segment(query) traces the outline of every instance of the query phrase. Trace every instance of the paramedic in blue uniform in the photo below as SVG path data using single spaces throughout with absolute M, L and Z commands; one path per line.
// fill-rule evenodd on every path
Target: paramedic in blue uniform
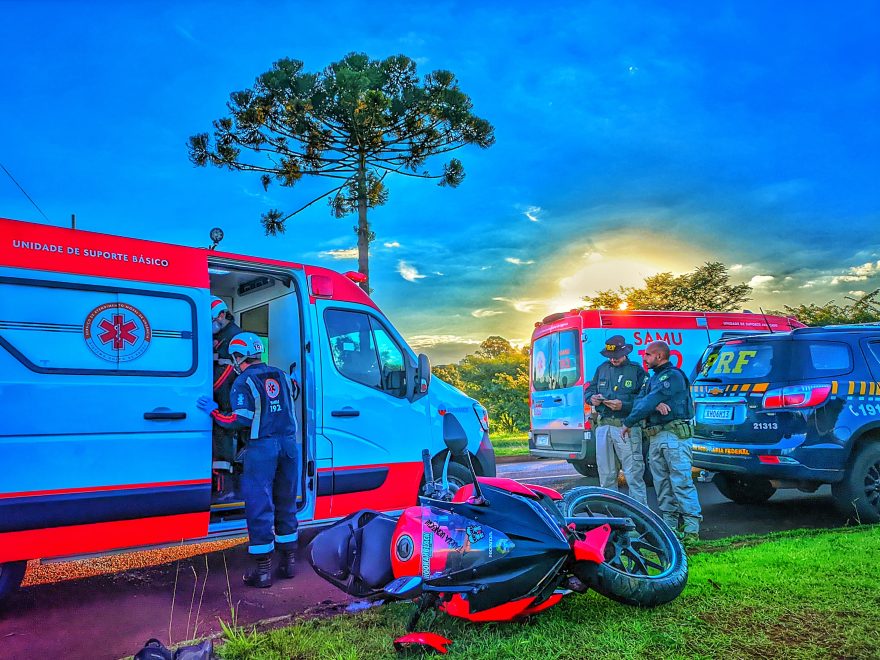
M 254 333 L 242 332 L 229 341 L 230 355 L 239 374 L 231 388 L 232 413 L 226 416 L 217 410 L 217 404 L 207 396 L 199 397 L 198 407 L 209 414 L 219 427 L 250 431 L 241 434 L 247 437 L 244 455 L 244 471 L 242 482 L 249 537 L 249 552 L 254 558 L 257 566 L 242 578 L 248 586 L 269 587 L 272 583 L 271 569 L 273 552 L 276 547 L 283 552 L 278 574 L 286 579 L 294 576 L 294 556 L 298 537 L 296 511 L 297 488 L 300 471 L 299 450 L 296 440 L 297 427 L 293 408 L 292 385 L 286 373 L 261 361 L 263 350 L 262 341 Z
M 653 371 L 653 375 L 644 383 L 642 391 L 636 398 L 631 413 L 623 420 L 622 435 L 627 437 L 635 425 L 643 421 L 647 424 L 643 432 L 650 442 L 648 458 L 660 511 L 665 522 L 687 544 L 699 538 L 699 529 L 702 518 L 698 495 L 692 479 L 692 426 L 693 407 L 687 378 L 682 371 L 671 364 L 669 346 L 663 341 L 654 341 L 647 346 L 644 355 L 645 364 Z

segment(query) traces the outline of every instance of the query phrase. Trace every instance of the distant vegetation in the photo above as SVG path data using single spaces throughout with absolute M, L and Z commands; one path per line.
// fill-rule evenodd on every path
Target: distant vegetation
M 741 309 L 743 303 L 751 299 L 752 288 L 747 284 L 731 284 L 727 267 L 720 262 L 708 262 L 691 272 L 676 276 L 669 272 L 659 273 L 646 278 L 644 287 L 621 287 L 616 291 L 610 289 L 597 292 L 594 296 L 583 296 L 587 309 L 618 309 L 720 311 L 735 311 Z
M 876 289 L 856 299 L 850 298 L 851 302 L 843 305 L 836 304 L 834 300 L 828 302 L 821 306 L 814 304 L 802 305 L 796 307 L 784 306 L 784 312 L 774 312 L 793 316 L 806 325 L 813 326 L 880 322 L 880 289 Z
M 432 371 L 437 376 L 471 396 L 487 408 L 490 420 L 491 433 L 511 433 L 528 431 L 529 425 L 528 395 L 529 391 L 529 359 L 527 349 L 515 349 L 505 337 L 491 336 L 482 342 L 475 354 L 468 355 L 457 364 L 435 366 Z

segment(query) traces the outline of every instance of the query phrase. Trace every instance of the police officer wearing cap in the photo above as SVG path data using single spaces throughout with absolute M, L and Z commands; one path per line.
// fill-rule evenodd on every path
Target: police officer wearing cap
M 590 403 L 598 414 L 595 427 L 597 468 L 599 473 L 600 487 L 617 490 L 618 461 L 624 472 L 630 496 L 647 506 L 647 497 L 644 475 L 645 466 L 643 457 L 641 429 L 635 429 L 625 439 L 621 433 L 624 418 L 631 410 L 635 399 L 648 375 L 641 366 L 629 360 L 628 355 L 634 349 L 619 334 L 607 339 L 604 349 L 599 353 L 609 359 L 598 367 L 589 386 L 585 389 L 585 401 Z
M 229 349 L 238 375 L 231 389 L 233 412 L 227 415 L 218 412 L 216 402 L 204 395 L 198 399 L 198 407 L 211 415 L 215 424 L 223 428 L 249 430 L 244 456 L 244 472 L 242 481 L 249 538 L 249 552 L 255 559 L 256 567 L 243 577 L 245 584 L 256 587 L 269 587 L 272 583 L 271 567 L 273 550 L 277 547 L 283 552 L 278 575 L 291 579 L 294 575 L 294 559 L 298 536 L 298 522 L 296 516 L 297 491 L 300 474 L 299 448 L 296 441 L 297 426 L 293 406 L 293 388 L 287 373 L 262 362 L 263 344 L 254 333 L 242 332 L 230 340 Z
M 669 346 L 664 342 L 655 340 L 645 348 L 644 361 L 653 372 L 635 401 L 632 411 L 624 420 L 623 435 L 631 434 L 640 422 L 647 422 L 643 433 L 650 441 L 648 456 L 658 500 L 658 506 L 667 525 L 688 543 L 699 538 L 701 508 L 691 472 L 692 466 L 691 419 L 694 415 L 688 379 L 681 370 L 671 366 Z

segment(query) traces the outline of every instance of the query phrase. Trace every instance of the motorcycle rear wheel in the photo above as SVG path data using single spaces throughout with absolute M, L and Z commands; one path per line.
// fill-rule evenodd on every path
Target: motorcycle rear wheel
M 668 603 L 680 595 L 686 585 L 688 574 L 687 556 L 672 530 L 652 510 L 620 492 L 589 486 L 576 488 L 566 493 L 560 507 L 566 517 L 593 516 L 629 517 L 637 528 L 632 531 L 612 531 L 607 543 L 604 563 L 578 562 L 573 569 L 579 579 L 599 593 L 613 600 L 629 605 L 648 608 Z

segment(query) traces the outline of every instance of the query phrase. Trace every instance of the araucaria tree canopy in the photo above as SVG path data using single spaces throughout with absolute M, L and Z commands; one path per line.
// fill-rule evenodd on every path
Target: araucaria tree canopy
M 192 163 L 258 173 L 265 189 L 273 183 L 293 188 L 304 176 L 319 176 L 334 180 L 331 188 L 289 214 L 273 208 L 262 215 L 262 222 L 268 236 L 284 232 L 286 220 L 321 199 L 328 198 L 333 214 L 339 218 L 357 211 L 358 223 L 356 227 L 359 271 L 369 278 L 369 244 L 373 239 L 366 210 L 386 203 L 389 194 L 384 181 L 389 173 L 434 180 L 440 185 L 454 187 L 463 182 L 464 169 L 459 159 L 441 157 L 465 145 L 490 146 L 495 142 L 493 125 L 472 113 L 472 100 L 462 92 L 452 72 L 436 70 L 419 80 L 414 60 L 402 55 L 374 61 L 364 54 L 352 53 L 318 73 L 303 72 L 303 62 L 282 58 L 269 71 L 259 76 L 253 88 L 230 94 L 229 115 L 213 121 L 213 136 L 202 132 L 189 138 L 189 153 Z M 427 169 L 429 159 L 440 158 L 433 172 Z M 361 285 L 369 293 L 368 280 Z

